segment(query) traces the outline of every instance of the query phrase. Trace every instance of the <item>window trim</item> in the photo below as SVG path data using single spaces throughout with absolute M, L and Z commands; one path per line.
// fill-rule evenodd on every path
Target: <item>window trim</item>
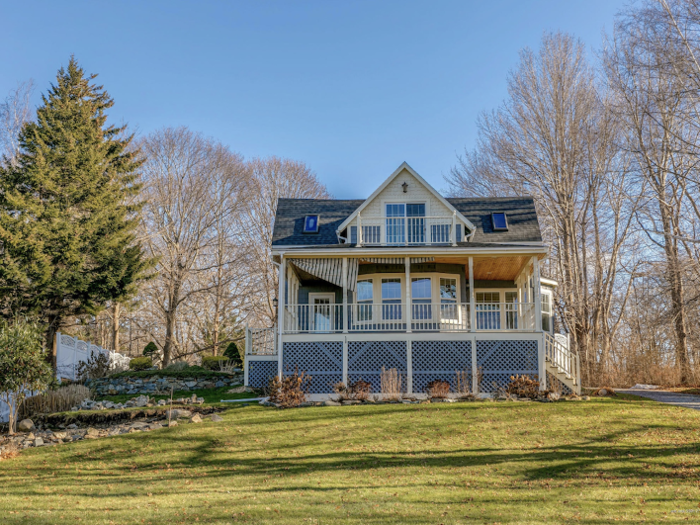
M 493 231 L 508 231 L 508 222 L 507 213 L 505 212 L 492 212 L 491 216 L 492 220 L 492 225 Z M 496 221 L 495 216 L 498 215 L 503 215 L 504 223 L 505 223 L 505 227 L 500 227 L 496 226 Z

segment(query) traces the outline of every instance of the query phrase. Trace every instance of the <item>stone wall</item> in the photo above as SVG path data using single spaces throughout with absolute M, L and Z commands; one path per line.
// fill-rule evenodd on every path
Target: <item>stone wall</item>
M 105 378 L 86 381 L 88 387 L 95 390 L 97 395 L 138 394 L 169 394 L 171 390 L 176 391 L 191 391 L 241 385 L 243 384 L 243 373 L 237 373 L 233 375 L 203 378 L 189 378 L 157 377 L 139 378 L 133 377 Z

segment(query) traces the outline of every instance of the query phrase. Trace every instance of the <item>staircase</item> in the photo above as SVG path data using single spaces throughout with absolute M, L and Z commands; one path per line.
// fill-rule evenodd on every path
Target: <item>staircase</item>
M 578 356 L 570 351 L 569 346 L 550 334 L 545 332 L 545 369 L 562 383 L 572 390 L 575 394 L 580 395 L 581 391 L 580 361 Z

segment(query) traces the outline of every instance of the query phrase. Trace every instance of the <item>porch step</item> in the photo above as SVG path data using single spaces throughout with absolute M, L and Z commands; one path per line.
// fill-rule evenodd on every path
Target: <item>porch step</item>
M 546 371 L 555 376 L 561 383 L 565 385 L 575 393 L 580 395 L 580 386 L 574 378 L 563 370 L 558 366 L 550 361 L 551 360 L 545 359 L 545 365 Z

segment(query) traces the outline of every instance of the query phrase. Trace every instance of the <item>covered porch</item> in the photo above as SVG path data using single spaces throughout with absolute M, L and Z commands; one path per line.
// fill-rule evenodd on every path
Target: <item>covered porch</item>
M 540 283 L 540 263 L 543 253 L 493 254 L 430 256 L 376 257 L 368 255 L 360 257 L 282 257 L 280 262 L 279 317 L 278 328 L 280 335 L 303 334 L 320 334 L 444 332 L 538 332 L 542 330 L 542 298 Z

